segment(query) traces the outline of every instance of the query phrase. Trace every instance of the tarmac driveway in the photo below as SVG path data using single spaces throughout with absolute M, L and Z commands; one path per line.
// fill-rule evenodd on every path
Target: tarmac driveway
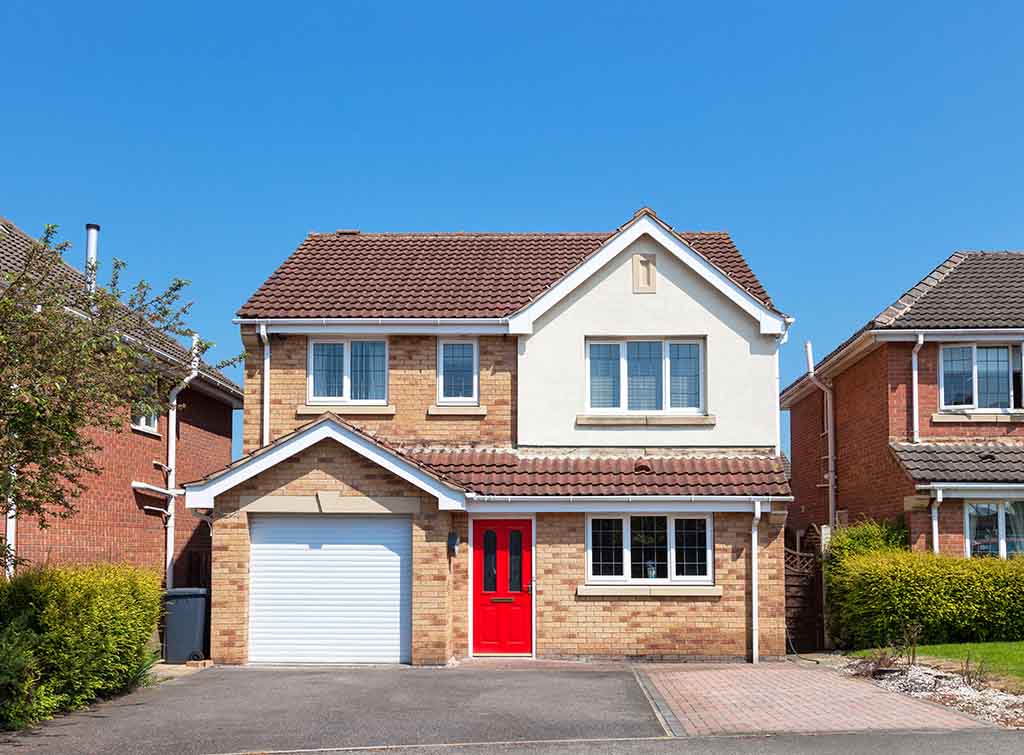
M 378 745 L 648 737 L 666 735 L 632 670 L 623 665 L 538 665 L 529 669 L 465 665 L 453 669 L 389 668 L 245 668 L 217 667 L 177 679 L 48 723 L 35 730 L 0 741 L 0 751 L 24 752 L 153 753 L 219 753 Z

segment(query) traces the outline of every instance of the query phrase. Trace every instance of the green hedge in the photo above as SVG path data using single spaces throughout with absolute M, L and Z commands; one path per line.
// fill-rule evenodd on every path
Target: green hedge
M 101 565 L 96 566 L 29 570 L 0 585 L 0 728 L 20 728 L 63 711 L 72 710 L 135 686 L 144 676 L 153 659 L 148 644 L 158 623 L 162 601 L 161 577 L 156 572 L 125 566 Z
M 883 551 L 906 550 L 909 540 L 909 533 L 903 521 L 894 522 L 865 520 L 853 525 L 835 529 L 829 542 L 826 564 L 834 567 L 840 564 L 847 557 L 858 554 Z
M 829 626 L 833 638 L 843 646 L 858 648 L 885 645 L 903 640 L 906 627 L 917 624 L 921 627 L 920 644 L 978 641 L 1012 641 L 1024 639 L 1024 559 L 966 559 L 907 551 L 905 530 L 899 525 L 866 522 L 835 531 L 824 566 L 827 583 Z

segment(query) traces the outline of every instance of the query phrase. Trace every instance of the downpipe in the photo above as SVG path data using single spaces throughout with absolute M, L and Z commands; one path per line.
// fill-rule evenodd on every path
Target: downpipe
M 198 344 L 199 338 L 197 334 L 192 335 L 192 356 L 190 373 L 170 392 L 168 415 L 168 438 L 166 471 L 167 487 L 169 491 L 174 491 L 176 487 L 177 421 L 178 399 L 179 395 L 198 374 L 199 363 Z M 165 526 L 165 587 L 170 590 L 174 585 L 176 502 L 177 496 L 172 492 L 168 499 Z

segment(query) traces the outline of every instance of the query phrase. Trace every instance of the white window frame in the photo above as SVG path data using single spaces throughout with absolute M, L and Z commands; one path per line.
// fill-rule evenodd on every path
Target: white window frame
M 139 414 L 132 414 L 130 421 L 130 425 L 132 429 L 151 434 L 159 434 L 159 415 L 154 413 L 145 415 Z
M 388 404 L 390 386 L 389 373 L 389 342 L 387 338 L 355 338 L 320 336 L 307 338 L 307 403 L 311 405 L 376 405 L 383 406 Z M 352 345 L 356 342 L 382 342 L 384 346 L 384 356 L 385 372 L 384 379 L 385 393 L 383 399 L 365 399 L 355 400 L 351 399 L 351 367 Z M 320 343 L 344 343 L 343 378 L 343 393 L 341 397 L 333 396 L 315 396 L 314 389 L 313 362 L 314 345 Z
M 998 342 L 986 343 L 980 344 L 984 347 L 999 347 L 1008 349 L 1009 408 L 991 408 L 979 407 L 978 372 L 977 351 L 979 344 L 975 343 L 958 343 L 940 344 L 938 364 L 939 404 L 940 410 L 959 411 L 967 411 L 979 413 L 999 413 L 1006 414 L 1023 410 L 1014 408 L 1015 398 L 1013 386 L 1014 358 L 1014 347 L 1020 347 L 1020 353 L 1024 359 L 1024 348 L 1019 344 Z M 946 404 L 944 392 L 944 354 L 946 350 L 954 348 L 970 348 L 972 363 L 972 390 L 973 402 L 969 404 Z
M 631 512 L 627 513 L 588 513 L 586 519 L 585 548 L 585 583 L 593 584 L 673 585 L 671 584 L 713 586 L 715 577 L 714 546 L 714 517 L 712 513 L 667 513 Z M 631 561 L 630 518 L 636 516 L 657 516 L 666 518 L 668 531 L 668 578 L 648 579 L 631 577 Z M 704 576 L 676 576 L 675 521 L 682 519 L 705 520 L 707 533 L 706 554 L 708 569 L 708 574 Z M 617 519 L 622 521 L 623 535 L 623 573 L 619 575 L 611 575 L 593 576 L 592 571 L 593 562 L 592 553 L 592 523 L 593 519 Z
M 700 338 L 660 338 L 638 337 L 617 339 L 597 338 L 585 339 L 585 405 L 588 413 L 597 414 L 611 414 L 642 415 L 657 414 L 702 416 L 707 413 L 707 402 L 706 341 Z M 629 410 L 628 405 L 628 343 L 655 342 L 662 344 L 662 408 Z M 619 407 L 592 407 L 591 402 L 591 386 L 590 349 L 591 345 L 617 345 L 619 349 L 620 370 L 619 387 Z M 700 387 L 700 402 L 698 407 L 671 407 L 670 364 L 670 346 L 674 345 L 697 345 Z
M 1011 503 L 1021 503 L 1016 500 L 1003 500 L 994 502 L 990 500 L 975 500 L 969 499 L 964 501 L 963 510 L 964 553 L 966 558 L 972 558 L 969 512 L 970 505 L 976 503 L 995 503 L 997 508 L 998 557 L 1004 560 L 1008 558 L 1006 522 L 1006 506 Z
M 479 341 L 475 338 L 438 338 L 436 354 L 436 403 L 440 406 L 475 406 L 479 404 L 479 378 L 480 370 Z M 444 397 L 444 367 L 443 353 L 445 344 L 470 344 L 473 349 L 473 393 L 471 397 Z

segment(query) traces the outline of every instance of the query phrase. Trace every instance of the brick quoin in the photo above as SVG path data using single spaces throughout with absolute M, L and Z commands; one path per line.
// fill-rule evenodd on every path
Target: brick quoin
M 100 446 L 98 462 L 103 471 L 84 480 L 88 490 L 75 502 L 76 512 L 71 518 L 50 520 L 47 529 L 40 529 L 38 519 L 28 517 L 19 519 L 16 543 L 18 555 L 34 565 L 86 564 L 101 562 L 124 563 L 164 571 L 165 533 L 161 515 L 145 511 L 142 506 L 166 506 L 163 498 L 133 491 L 130 484 L 135 480 L 163 487 L 167 482 L 163 473 L 153 462 L 167 463 L 167 414 L 158 419 L 157 435 L 131 429 L 127 415 L 122 432 L 90 431 Z M 178 480 L 195 479 L 223 467 L 231 459 L 231 407 L 192 389 L 186 389 L 180 394 L 177 450 Z M 182 496 L 176 502 L 175 555 L 175 586 L 188 586 L 208 579 L 195 571 L 209 560 L 201 555 L 210 551 L 209 527 L 185 508 Z

